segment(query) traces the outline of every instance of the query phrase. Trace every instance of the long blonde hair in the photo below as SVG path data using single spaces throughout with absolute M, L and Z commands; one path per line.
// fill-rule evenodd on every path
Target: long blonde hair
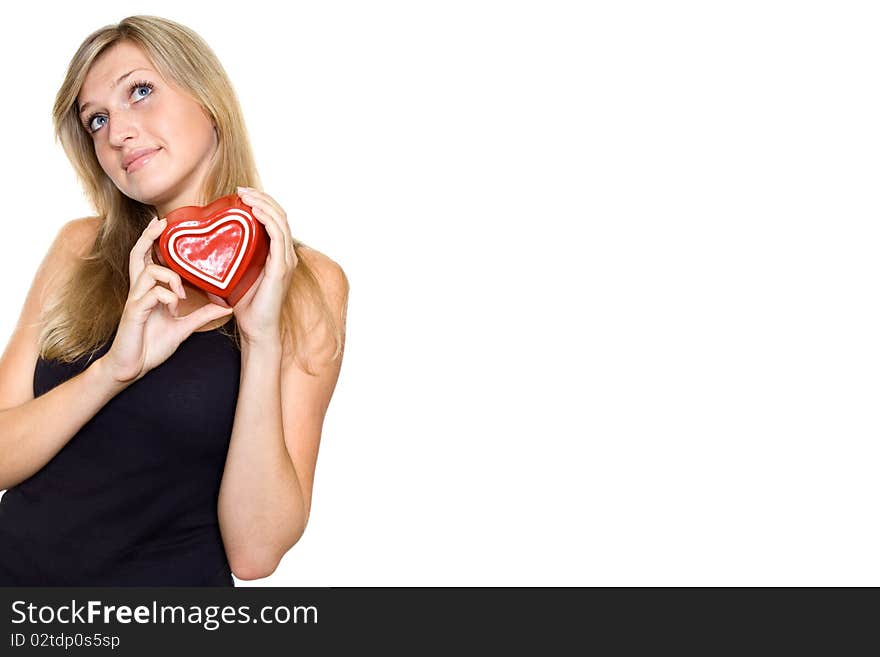
M 196 32 L 171 20 L 153 16 L 137 15 L 98 29 L 85 39 L 73 57 L 55 100 L 53 115 L 56 141 L 60 141 L 101 221 L 93 247 L 78 263 L 69 279 L 52 286 L 52 296 L 41 310 L 40 357 L 70 362 L 96 350 L 115 335 L 129 291 L 128 261 L 131 249 L 156 211 L 154 207 L 135 201 L 121 192 L 103 170 L 94 151 L 93 142 L 78 117 L 77 97 L 92 62 L 111 45 L 124 40 L 139 46 L 164 78 L 189 91 L 215 122 L 220 143 L 206 178 L 199 205 L 236 191 L 237 185 L 261 187 L 240 105 L 226 72 L 208 44 Z M 316 317 L 336 344 L 331 360 L 341 355 L 345 316 L 335 317 L 321 289 L 316 273 L 301 255 L 302 241 L 294 239 L 294 249 L 298 259 L 282 312 L 282 338 L 307 373 L 313 373 L 299 351 L 311 326 L 305 326 L 305 317 Z M 218 330 L 242 348 L 235 316 Z M 348 283 L 343 271 L 345 283 L 344 310 L 348 299 Z

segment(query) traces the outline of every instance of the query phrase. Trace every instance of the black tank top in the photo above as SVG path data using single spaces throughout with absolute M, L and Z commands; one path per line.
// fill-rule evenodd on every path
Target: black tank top
M 218 523 L 217 500 L 234 418 L 240 375 L 240 354 L 230 338 L 220 333 L 218 328 L 191 334 L 168 359 L 119 393 L 100 409 L 40 471 L 6 491 L 0 501 L 0 586 L 234 586 Z M 35 368 L 33 385 L 35 398 L 79 373 L 108 350 L 111 342 L 105 343 L 91 359 L 87 355 L 71 364 L 39 358 Z

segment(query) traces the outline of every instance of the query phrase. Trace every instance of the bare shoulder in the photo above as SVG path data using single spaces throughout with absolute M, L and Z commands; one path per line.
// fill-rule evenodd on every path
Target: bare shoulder
M 97 231 L 101 224 L 101 218 L 99 217 L 90 216 L 71 220 L 65 225 L 76 231 L 93 236 L 97 235 Z
M 324 300 L 333 317 L 336 330 L 341 331 L 344 339 L 349 289 L 348 279 L 341 265 L 325 254 L 313 248 L 303 245 L 296 249 L 300 260 L 308 264 L 309 268 L 314 274 Z M 323 309 L 310 298 L 297 300 L 298 311 L 308 329 L 308 336 L 305 343 L 305 348 L 313 359 L 322 359 L 336 350 L 333 328 L 324 321 Z
M 338 263 L 323 253 L 310 247 L 303 245 L 298 250 L 299 258 L 306 262 L 317 278 L 322 291 L 327 301 L 337 310 L 341 311 L 347 300 L 349 289 L 349 283 L 346 273 Z
M 327 255 L 309 246 L 303 245 L 298 250 L 299 256 L 308 263 L 311 269 L 315 272 L 317 276 L 331 285 L 335 284 L 339 285 L 342 279 L 347 279 L 341 266 Z
M 100 224 L 100 219 L 95 217 L 87 217 L 70 220 L 60 227 L 40 267 L 39 278 L 43 283 L 49 284 L 49 280 L 54 278 L 58 275 L 66 276 L 69 268 L 80 258 L 85 255 L 93 244 Z
M 0 409 L 8 409 L 33 399 L 32 377 L 39 353 L 39 337 L 42 319 L 41 315 L 46 299 L 57 282 L 66 278 L 77 258 L 82 256 L 93 243 L 100 221 L 97 217 L 70 220 L 60 227 L 48 251 L 44 256 L 33 278 L 17 322 L 0 359 Z
M 54 289 L 63 281 L 68 278 L 79 260 L 87 254 L 94 243 L 101 220 L 97 217 L 85 217 L 68 221 L 59 228 L 54 239 L 39 268 L 33 284 L 35 294 L 37 294 L 38 306 L 42 307 L 50 290 Z
M 85 217 L 71 220 L 62 226 L 59 232 L 57 240 L 59 244 L 67 253 L 79 256 L 84 255 L 94 243 L 101 221 L 100 217 Z

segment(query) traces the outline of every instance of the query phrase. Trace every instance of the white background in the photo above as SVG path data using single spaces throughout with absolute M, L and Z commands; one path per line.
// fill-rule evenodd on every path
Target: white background
M 69 219 L 93 214 L 51 129 L 51 105 L 71 55 L 90 31 L 134 13 L 158 14 L 195 28 L 217 52 L 239 93 L 266 190 L 286 209 L 294 234 L 343 265 L 351 284 L 346 356 L 324 427 L 309 528 L 271 577 L 238 586 L 490 585 L 879 585 L 877 398 L 880 391 L 880 325 L 876 302 L 880 115 L 878 18 L 869 2 L 445 2 L 181 3 L 10 4 L 1 49 L 4 202 L 0 339 L 11 334 L 33 274 L 57 229 Z

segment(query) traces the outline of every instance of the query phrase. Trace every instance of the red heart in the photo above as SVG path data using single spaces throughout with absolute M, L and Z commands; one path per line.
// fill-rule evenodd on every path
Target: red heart
M 236 193 L 219 198 L 206 206 L 186 206 L 175 209 L 166 215 L 167 225 L 158 239 L 158 255 L 163 264 L 177 273 L 185 280 L 202 290 L 223 298 L 229 306 L 234 306 L 258 278 L 269 252 L 269 237 L 264 225 L 253 216 L 251 206 L 246 205 Z

